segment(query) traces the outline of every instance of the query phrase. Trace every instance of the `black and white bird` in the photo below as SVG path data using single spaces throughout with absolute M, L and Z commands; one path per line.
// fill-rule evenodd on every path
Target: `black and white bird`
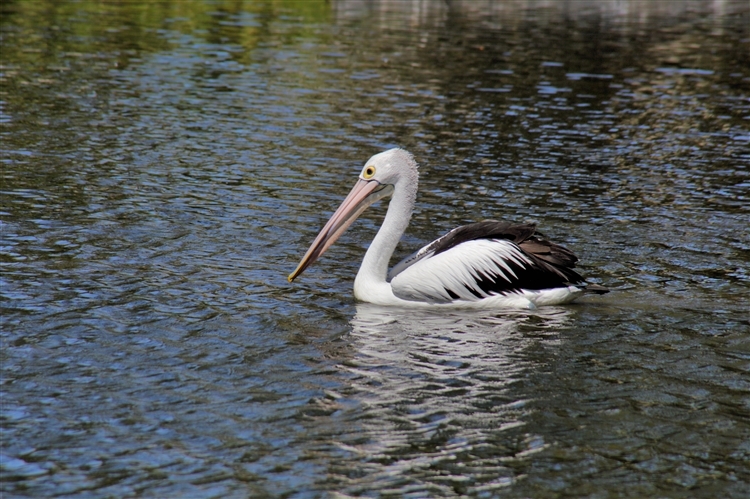
M 401 149 L 392 149 L 373 156 L 365 164 L 354 187 L 318 235 L 294 271 L 287 277 L 290 283 L 321 256 L 345 231 L 367 207 L 381 199 L 392 195 L 383 224 L 368 249 L 354 282 L 354 295 L 357 300 L 388 306 L 421 307 L 527 308 L 568 303 L 585 293 L 608 293 L 606 288 L 586 282 L 573 268 L 578 258 L 568 249 L 544 239 L 532 224 L 518 224 L 489 220 L 458 227 L 409 256 L 388 271 L 389 261 L 410 220 L 418 188 L 418 165 L 411 154 Z

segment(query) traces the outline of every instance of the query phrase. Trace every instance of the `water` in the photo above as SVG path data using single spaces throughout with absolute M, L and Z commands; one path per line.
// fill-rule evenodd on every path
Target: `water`
M 712 497 L 745 498 L 750 490 L 750 26 L 746 1 L 636 2 L 319 2 L 63 3 L 40 1 L 2 3 L 1 137 L 2 399 L 1 496 L 6 497 Z M 489 218 L 537 222 L 545 234 L 577 251 L 585 276 L 614 290 L 608 295 L 532 312 L 409 312 L 355 303 L 351 295 L 353 276 L 384 212 L 376 206 L 292 286 L 285 279 L 371 154 L 398 145 L 411 150 L 423 166 L 418 209 L 396 258 L 459 224 Z

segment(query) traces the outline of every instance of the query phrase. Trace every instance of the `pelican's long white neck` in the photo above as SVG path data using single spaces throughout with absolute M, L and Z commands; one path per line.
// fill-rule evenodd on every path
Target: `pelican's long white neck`
M 394 187 L 394 191 L 383 222 L 378 232 L 368 248 L 354 283 L 354 297 L 360 300 L 378 303 L 387 303 L 395 300 L 389 283 L 386 281 L 390 259 L 401 237 L 407 228 L 414 208 L 418 186 L 416 163 L 403 171 L 404 175 L 399 178 Z

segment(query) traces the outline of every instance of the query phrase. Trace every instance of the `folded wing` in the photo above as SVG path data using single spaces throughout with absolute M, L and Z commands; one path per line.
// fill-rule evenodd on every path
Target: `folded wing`
M 537 233 L 534 224 L 515 224 L 488 220 L 459 227 L 408 257 L 394 267 L 389 275 L 392 289 L 396 296 L 403 299 L 439 303 L 446 303 L 458 300 L 467 301 L 476 301 L 498 294 L 518 293 L 522 290 L 537 290 L 564 287 L 575 285 L 586 286 L 583 278 L 573 270 L 577 257 L 567 249 L 546 240 Z

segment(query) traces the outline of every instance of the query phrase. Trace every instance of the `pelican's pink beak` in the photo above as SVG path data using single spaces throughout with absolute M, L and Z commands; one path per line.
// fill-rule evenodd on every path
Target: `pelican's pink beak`
M 369 206 L 381 199 L 393 193 L 393 186 L 381 184 L 374 180 L 359 179 L 348 195 L 320 232 L 294 271 L 287 277 L 290 283 L 320 257 L 346 230 L 360 215 Z

